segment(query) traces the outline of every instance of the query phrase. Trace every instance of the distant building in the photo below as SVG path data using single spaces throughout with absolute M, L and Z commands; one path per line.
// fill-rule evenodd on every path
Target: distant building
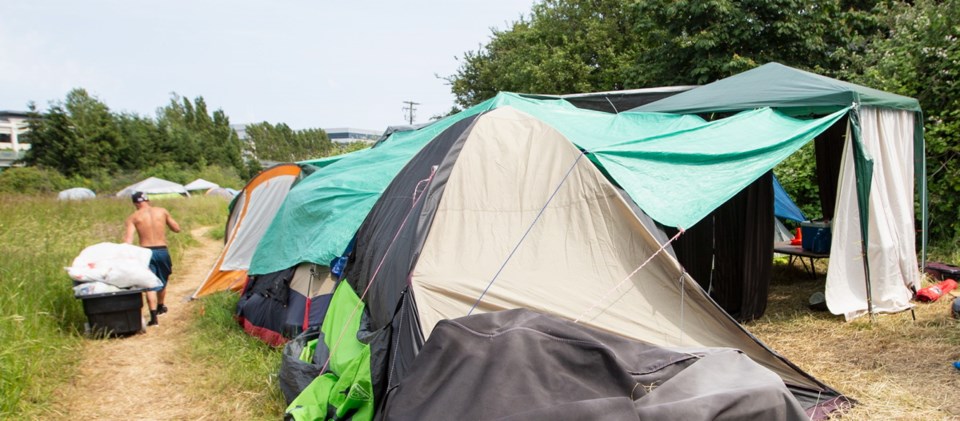
M 331 141 L 338 143 L 349 143 L 359 141 L 367 143 L 372 143 L 378 139 L 382 135 L 382 131 L 352 128 L 327 128 L 329 129 L 324 129 Z
M 20 137 L 29 130 L 27 122 L 29 116 L 26 112 L 10 111 L 0 111 L 0 168 L 4 168 L 12 166 L 14 162 L 24 157 L 26 151 L 30 149 L 30 144 L 23 142 L 26 140 Z

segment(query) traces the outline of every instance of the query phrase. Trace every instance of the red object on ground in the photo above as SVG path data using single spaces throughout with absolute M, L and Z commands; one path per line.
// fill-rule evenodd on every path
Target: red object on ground
M 916 300 L 923 302 L 933 302 L 957 287 L 957 282 L 952 279 L 947 279 L 935 285 L 924 288 L 918 291 L 916 295 Z
M 801 228 L 798 227 L 796 230 L 796 234 L 794 238 L 791 241 L 791 245 L 801 245 L 802 243 L 802 233 Z

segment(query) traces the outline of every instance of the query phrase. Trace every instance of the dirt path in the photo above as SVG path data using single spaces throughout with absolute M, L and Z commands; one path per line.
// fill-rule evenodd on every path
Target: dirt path
M 57 404 L 50 415 L 63 419 L 78 420 L 109 420 L 130 419 L 153 420 L 196 420 L 208 418 L 217 413 L 210 399 L 202 399 L 192 392 L 188 364 L 184 359 L 183 349 L 188 343 L 187 329 L 193 313 L 191 309 L 192 303 L 184 301 L 200 284 L 214 259 L 221 249 L 222 243 L 205 236 L 208 227 L 193 230 L 190 234 L 201 244 L 187 250 L 171 276 L 165 301 L 170 311 L 160 317 L 160 326 L 151 327 L 144 333 L 121 339 L 87 340 L 78 376 L 58 391 Z

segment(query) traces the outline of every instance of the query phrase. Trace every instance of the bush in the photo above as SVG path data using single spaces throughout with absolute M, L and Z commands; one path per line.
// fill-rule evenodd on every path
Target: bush
M 66 189 L 69 184 L 68 179 L 56 171 L 52 170 L 43 169 L 36 167 L 16 167 L 7 169 L 0 173 L 0 192 L 5 193 L 21 193 L 25 194 L 48 193 L 57 192 Z

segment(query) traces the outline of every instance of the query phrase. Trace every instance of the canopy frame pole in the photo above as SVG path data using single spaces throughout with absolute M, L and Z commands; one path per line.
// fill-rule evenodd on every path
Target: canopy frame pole
M 870 186 L 872 182 L 872 164 L 862 140 L 859 111 L 860 107 L 859 101 L 853 103 L 850 113 L 849 121 L 851 134 L 851 140 L 853 148 L 858 201 L 859 217 L 861 236 L 861 256 L 864 270 L 865 288 L 868 314 L 873 322 L 874 316 L 872 301 L 872 290 L 868 254 L 869 206 Z

